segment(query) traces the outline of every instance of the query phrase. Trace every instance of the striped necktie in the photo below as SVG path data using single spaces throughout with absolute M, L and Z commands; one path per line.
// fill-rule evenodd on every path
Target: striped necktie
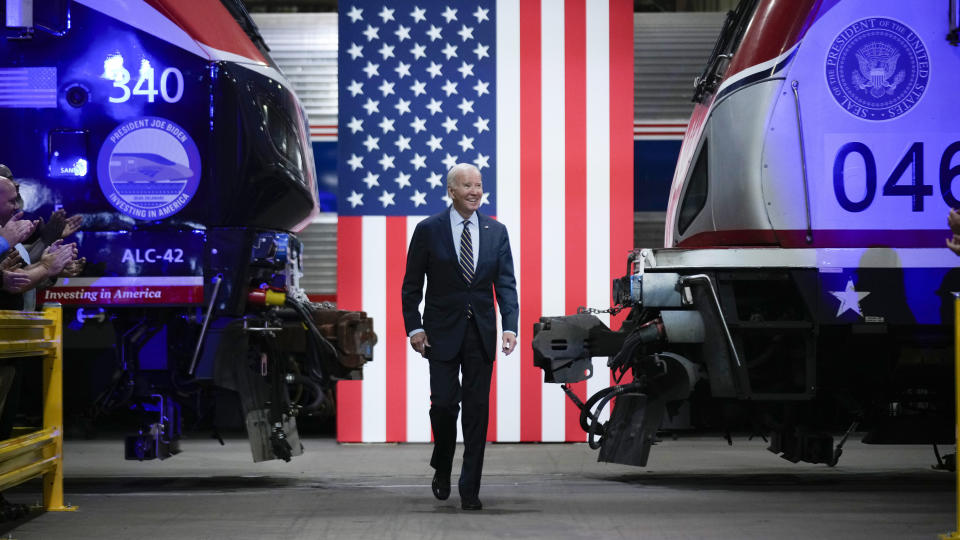
M 472 239 L 469 227 L 470 222 L 467 220 L 463 220 L 463 230 L 461 236 L 460 243 L 459 264 L 461 273 L 465 280 L 468 284 L 472 283 L 474 276 L 474 267 L 473 254 Z

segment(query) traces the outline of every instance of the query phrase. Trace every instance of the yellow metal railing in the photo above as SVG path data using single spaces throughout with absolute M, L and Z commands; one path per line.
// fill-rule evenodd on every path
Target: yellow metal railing
M 39 357 L 43 363 L 42 397 L 43 403 L 43 426 L 40 430 L 0 442 L 0 492 L 38 476 L 43 476 L 43 505 L 47 511 L 71 511 L 77 508 L 63 505 L 63 467 L 62 460 L 63 438 L 62 383 L 62 309 L 57 307 L 46 307 L 42 312 L 0 311 L 0 359 L 7 358 Z
M 954 348 L 955 356 L 955 405 L 957 414 L 956 419 L 955 437 L 958 445 L 957 449 L 960 449 L 960 293 L 954 292 L 954 336 L 955 344 Z M 957 499 L 957 528 L 949 534 L 940 534 L 939 538 L 943 540 L 960 540 L 960 468 L 957 458 L 960 458 L 960 450 L 955 455 L 954 465 L 955 464 Z

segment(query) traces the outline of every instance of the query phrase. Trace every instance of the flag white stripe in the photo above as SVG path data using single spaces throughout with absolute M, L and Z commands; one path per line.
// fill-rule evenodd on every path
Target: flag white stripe
M 364 375 L 362 395 L 362 440 L 366 442 L 382 442 L 386 440 L 386 330 L 386 286 L 384 269 L 386 248 L 386 218 L 382 216 L 368 216 L 363 219 L 362 232 L 362 301 L 364 309 L 373 320 L 375 333 L 381 337 L 374 347 L 373 358 L 382 360 L 368 363 L 363 367 Z
M 431 428 L 429 417 L 430 398 L 429 369 L 429 362 L 407 344 L 406 349 L 407 371 L 406 414 L 407 442 L 430 442 Z M 426 216 L 409 216 L 406 221 L 406 244 L 408 247 L 416 225 Z M 424 301 L 421 301 L 420 312 L 423 312 Z
M 542 264 L 541 313 L 545 315 L 563 315 L 565 310 L 565 161 L 562 157 L 565 149 L 565 122 L 564 5 L 562 0 L 541 0 L 541 56 L 542 156 L 541 209 Z M 565 437 L 565 396 L 557 384 L 542 384 L 542 441 L 563 441 Z
M 609 3 L 599 2 L 586 11 L 586 98 L 587 192 L 587 301 L 589 307 L 604 308 L 610 301 L 610 154 Z M 594 363 L 594 374 L 587 382 L 587 397 L 609 385 L 609 370 L 605 358 L 595 358 Z M 609 324 L 609 315 L 598 315 L 605 324 Z M 605 421 L 609 413 L 605 410 L 601 418 Z
M 517 293 L 519 298 L 521 285 L 520 216 L 520 119 L 519 6 L 514 0 L 497 0 L 496 8 L 497 36 L 497 75 L 496 79 L 497 95 L 497 217 L 507 227 L 513 253 L 514 273 L 517 279 Z M 520 350 L 515 350 L 509 358 L 498 351 L 497 372 L 497 426 L 496 441 L 520 441 Z M 525 332 L 533 332 L 530 328 L 518 328 L 518 339 Z

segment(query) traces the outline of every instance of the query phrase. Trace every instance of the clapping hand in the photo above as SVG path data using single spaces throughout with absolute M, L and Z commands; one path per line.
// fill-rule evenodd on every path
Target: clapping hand
M 66 223 L 66 212 L 62 208 L 51 213 L 49 220 L 44 224 L 41 220 L 38 226 L 40 229 L 40 237 L 45 244 L 49 245 L 62 237 Z
M 68 263 L 75 259 L 77 252 L 76 245 L 72 243 L 70 244 L 64 244 L 62 240 L 57 240 L 46 249 L 41 257 L 40 264 L 46 267 L 48 275 L 52 277 L 60 274 Z
M 956 254 L 960 256 L 960 213 L 955 209 L 951 209 L 948 215 L 948 225 L 952 233 L 952 238 L 946 240 L 946 244 L 949 249 Z
M 65 238 L 75 233 L 79 230 L 82 225 L 84 221 L 84 217 L 79 214 L 75 214 L 65 219 L 65 227 L 61 235 L 62 238 Z
M 7 270 L 2 270 L 3 278 L 2 289 L 8 292 L 15 293 L 21 292 L 24 288 L 30 285 L 31 281 L 30 277 L 25 273 Z
M 85 258 L 76 259 L 72 260 L 65 265 L 63 270 L 59 274 L 60 277 L 75 277 L 81 273 L 85 267 L 86 259 Z
M 23 266 L 24 262 L 19 252 L 15 249 L 11 248 L 4 254 L 2 259 L 0 259 L 0 270 L 12 270 Z
M 23 212 L 19 212 L 12 217 L 4 226 L 0 227 L 0 237 L 3 237 L 11 246 L 20 243 L 31 235 L 37 223 L 36 221 L 22 220 Z

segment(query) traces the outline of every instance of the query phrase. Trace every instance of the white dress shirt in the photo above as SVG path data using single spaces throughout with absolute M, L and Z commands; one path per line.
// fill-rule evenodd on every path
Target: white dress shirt
M 451 205 L 450 212 L 451 230 L 453 235 L 454 251 L 457 255 L 458 261 L 460 256 L 460 241 L 464 225 L 464 219 L 455 208 Z M 479 224 L 476 211 L 465 221 L 469 222 L 472 248 L 472 252 L 473 270 L 476 271 L 476 267 L 478 260 L 477 255 L 479 252 Z

